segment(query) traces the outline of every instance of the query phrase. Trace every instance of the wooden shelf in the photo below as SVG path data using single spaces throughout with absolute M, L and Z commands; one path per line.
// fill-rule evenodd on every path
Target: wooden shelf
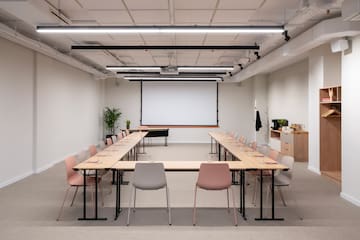
M 332 86 L 334 87 L 322 88 L 319 90 L 320 124 L 320 171 L 325 175 L 338 182 L 342 181 L 341 180 L 341 86 Z
M 279 130 L 275 130 L 271 129 L 270 132 L 270 136 L 271 138 L 280 139 L 281 133 L 281 131 Z
M 321 101 L 320 104 L 341 104 L 341 101 Z

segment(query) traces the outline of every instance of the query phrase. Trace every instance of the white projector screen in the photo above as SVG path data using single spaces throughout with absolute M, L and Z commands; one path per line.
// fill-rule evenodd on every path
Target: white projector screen
M 218 94 L 216 82 L 178 82 L 159 81 L 155 82 L 142 82 L 141 92 L 141 125 L 185 125 L 208 126 L 217 126 L 218 122 L 217 105 L 217 100 Z

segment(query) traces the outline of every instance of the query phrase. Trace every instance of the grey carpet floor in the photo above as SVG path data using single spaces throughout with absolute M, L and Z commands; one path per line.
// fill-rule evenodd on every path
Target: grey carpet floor
M 132 215 L 130 227 L 125 226 L 130 189 L 128 185 L 122 186 L 121 202 L 123 209 L 118 220 L 114 221 L 115 187 L 110 184 L 111 174 L 107 175 L 104 180 L 104 206 L 99 209 L 100 216 L 108 217 L 108 221 L 77 221 L 82 213 L 82 191 L 79 191 L 73 207 L 69 207 L 73 190 L 67 199 L 61 221 L 55 221 L 66 190 L 65 171 L 63 162 L 39 174 L 34 175 L 0 190 L 0 239 L 102 239 L 185 239 L 260 239 L 360 239 L 360 209 L 339 197 L 340 186 L 331 180 L 308 171 L 306 163 L 296 163 L 292 187 L 283 190 L 288 204 L 285 208 L 276 194 L 276 216 L 285 217 L 285 221 L 254 221 L 259 214 L 258 200 L 254 206 L 251 202 L 253 190 L 253 180 L 250 175 L 246 178 L 249 184 L 246 190 L 246 206 L 247 222 L 238 215 L 239 227 L 233 227 L 232 216 L 226 209 L 226 192 L 220 192 L 200 191 L 198 198 L 198 223 L 197 227 L 192 227 L 192 209 L 195 184 L 197 173 L 193 172 L 171 172 L 167 173 L 168 184 L 170 189 L 170 200 L 172 208 L 173 226 L 167 226 L 167 214 L 164 208 L 165 204 L 165 192 L 162 190 L 150 192 L 146 191 L 139 191 L 137 197 L 137 210 Z M 158 160 L 170 161 L 183 160 L 216 160 L 216 155 L 209 154 L 210 148 L 209 144 L 170 144 L 168 147 L 153 145 L 146 148 L 146 153 L 139 156 L 139 161 Z M 236 206 L 239 207 L 239 191 L 238 186 L 233 186 L 236 198 Z M 88 206 L 88 213 L 92 214 L 92 206 L 89 199 Z M 131 173 L 125 173 L 125 180 L 131 180 Z M 268 202 L 264 214 L 270 214 Z

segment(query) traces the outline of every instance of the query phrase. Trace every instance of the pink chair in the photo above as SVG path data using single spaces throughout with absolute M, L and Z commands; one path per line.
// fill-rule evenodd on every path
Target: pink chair
M 119 140 L 123 138 L 123 136 L 122 131 L 117 134 L 117 139 Z
M 59 221 L 59 220 L 61 216 L 66 198 L 71 187 L 76 187 L 75 192 L 71 202 L 71 207 L 73 204 L 78 191 L 78 188 L 84 186 L 83 175 L 82 175 L 72 169 L 77 164 L 76 162 L 76 158 L 73 156 L 71 156 L 65 159 L 66 177 L 67 175 L 67 182 L 69 186 L 66 191 L 64 199 L 62 204 L 60 210 L 59 214 L 56 220 Z M 95 178 L 93 177 L 87 177 L 86 181 L 87 185 L 91 185 L 94 186 L 95 184 Z M 98 182 L 102 179 L 98 178 Z M 100 188 L 101 193 L 102 193 L 102 189 Z
M 106 145 L 109 146 L 113 144 L 112 139 L 110 138 L 106 138 Z
M 235 207 L 235 199 L 233 191 L 231 187 L 232 183 L 229 167 L 227 163 L 202 163 L 200 166 L 198 178 L 195 188 L 194 206 L 193 213 L 193 225 L 196 226 L 196 207 L 197 191 L 197 187 L 206 190 L 227 190 L 227 205 L 229 211 L 229 189 L 231 190 L 232 198 L 233 199 L 234 221 L 236 227 L 238 223 L 237 218 L 237 213 Z
M 97 149 L 95 145 L 90 145 L 88 150 L 90 155 L 90 157 L 96 155 L 97 153 Z

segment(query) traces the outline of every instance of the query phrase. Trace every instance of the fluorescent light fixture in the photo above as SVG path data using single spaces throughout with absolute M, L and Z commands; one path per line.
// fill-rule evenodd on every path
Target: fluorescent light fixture
M 77 33 L 81 34 L 88 33 L 97 33 L 101 34 L 110 33 L 116 34 L 129 33 L 192 33 L 196 34 L 203 33 L 280 33 L 284 32 L 284 26 L 37 26 L 37 33 Z
M 106 68 L 107 70 L 116 71 L 131 71 L 135 72 L 140 71 L 138 72 L 144 71 L 155 72 L 159 72 L 161 71 L 161 67 L 152 67 L 140 66 L 142 67 L 136 66 L 132 66 L 134 67 L 128 66 L 107 66 Z
M 143 76 L 145 77 L 137 76 L 124 76 L 123 78 L 127 80 L 140 81 L 138 80 L 153 81 L 222 81 L 222 78 L 220 77 L 160 77 L 155 77 Z
M 222 72 L 233 71 L 234 69 L 234 67 L 232 66 L 227 66 L 221 67 L 223 66 L 203 67 L 193 67 L 187 66 L 185 67 L 178 67 L 178 71 L 181 72 L 216 72 L 224 71 Z
M 178 72 L 226 72 L 233 71 L 235 67 L 231 66 L 184 66 L 174 67 L 176 66 L 172 67 L 175 69 L 175 67 Z M 169 68 L 168 66 L 163 67 L 151 66 L 106 66 L 107 71 L 108 70 L 114 71 L 131 72 L 160 72 L 165 69 Z

